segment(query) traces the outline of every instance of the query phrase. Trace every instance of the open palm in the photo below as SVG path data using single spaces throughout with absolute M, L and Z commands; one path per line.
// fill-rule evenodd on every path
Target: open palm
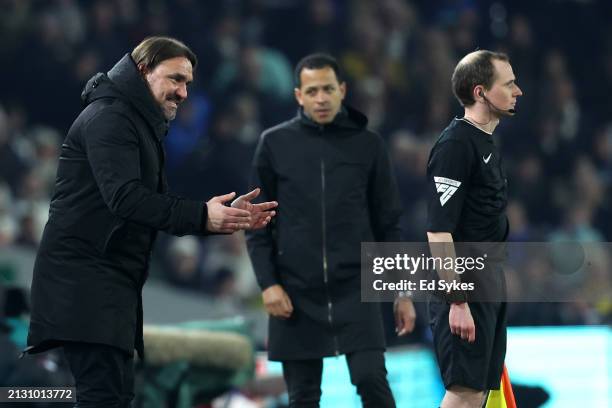
M 260 195 L 261 190 L 260 188 L 256 188 L 248 193 L 240 196 L 233 201 L 231 205 L 232 207 L 244 210 L 249 211 L 251 215 L 251 221 L 248 230 L 254 230 L 262 228 L 266 226 L 276 214 L 274 210 L 279 204 L 275 201 L 271 201 L 262 203 L 254 204 L 251 201 Z

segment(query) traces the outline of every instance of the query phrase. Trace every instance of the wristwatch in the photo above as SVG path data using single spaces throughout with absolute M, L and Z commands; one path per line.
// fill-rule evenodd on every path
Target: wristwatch
M 444 297 L 447 303 L 450 304 L 458 304 L 467 302 L 467 295 L 465 291 L 458 291 L 444 292 Z
M 412 299 L 413 295 L 412 291 L 399 291 L 396 299 L 399 298 L 403 298 Z

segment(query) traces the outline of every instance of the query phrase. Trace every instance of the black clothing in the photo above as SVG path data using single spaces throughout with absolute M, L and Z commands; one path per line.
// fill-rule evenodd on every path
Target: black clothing
M 471 343 L 450 332 L 449 321 L 449 313 L 450 307 L 447 303 L 433 297 L 428 306 L 430 325 L 434 339 L 434 347 L 443 382 L 446 389 L 454 385 L 460 385 L 476 390 L 499 389 L 506 351 L 507 304 L 503 302 L 470 302 L 469 307 L 476 327 L 475 342 Z
M 204 203 L 182 199 L 169 195 L 163 169 L 164 157 L 162 142 L 168 125 L 159 106 L 130 56 L 126 55 L 106 74 L 99 73 L 88 82 L 82 94 L 86 106 L 71 127 L 62 146 L 55 187 L 50 206 L 49 219 L 44 231 L 34 268 L 31 296 L 32 310 L 28 343 L 30 352 L 40 352 L 68 341 L 104 344 L 117 347 L 131 355 L 136 348 L 143 355 L 141 291 L 146 279 L 151 250 L 158 229 L 177 235 L 205 233 L 207 211 Z
M 330 285 L 328 291 L 324 287 L 305 290 L 300 290 L 288 285 L 283 286 L 291 300 L 294 309 L 290 319 L 269 318 L 268 343 L 269 360 L 311 359 L 342 354 L 365 349 L 385 349 L 385 343 L 380 304 L 371 302 L 361 302 L 359 275 L 352 279 Z
M 476 330 L 476 342 L 471 344 L 457 335 L 451 333 L 449 325 L 449 304 L 432 293 L 428 300 L 428 308 L 435 351 L 444 384 L 447 389 L 453 385 L 465 386 L 476 390 L 498 389 L 506 351 L 506 305 L 503 301 L 506 290 L 503 271 L 500 265 L 504 251 L 502 244 L 508 236 L 509 225 L 505 212 L 507 204 L 507 184 L 506 175 L 499 151 L 493 142 L 493 137 L 466 120 L 455 118 L 443 132 L 431 151 L 427 171 L 429 187 L 427 232 L 450 232 L 455 242 L 478 242 L 486 244 L 468 246 L 459 244 L 455 246 L 458 255 L 478 257 L 490 252 L 485 269 L 468 271 L 461 275 L 461 282 L 473 282 L 475 290 L 466 294 Z M 471 296 L 475 299 L 488 301 L 483 303 L 469 301 Z
M 75 379 L 77 391 L 76 395 L 77 401 L 75 408 L 129 408 L 134 396 L 134 361 L 132 356 L 115 347 L 98 344 L 78 343 L 66 342 L 63 347 L 64 354 Z
M 274 284 L 283 285 L 295 307 L 292 317 L 286 320 L 269 318 L 269 358 L 273 360 L 310 359 L 368 349 L 384 349 L 384 338 L 379 305 L 375 303 L 362 303 L 360 299 L 360 259 L 361 241 L 399 241 L 399 218 L 401 211 L 397 189 L 384 143 L 378 135 L 366 129 L 367 120 L 363 114 L 347 107 L 330 124 L 318 125 L 300 111 L 297 117 L 263 132 L 254 159 L 254 185 L 262 186 L 262 201 L 276 200 L 279 204 L 278 214 L 269 227 L 252 233 L 248 236 L 248 247 L 259 285 L 264 290 Z
M 322 392 L 321 388 L 323 365 L 323 359 L 310 359 L 306 360 L 288 360 L 283 362 L 282 367 L 284 380 L 286 384 L 290 408 L 318 408 Z
M 456 118 L 450 124 L 442 133 L 431 151 L 428 163 L 427 174 L 429 186 L 427 232 L 451 232 L 454 242 L 502 242 L 506 240 L 509 225 L 505 212 L 507 201 L 507 180 L 500 153 L 491 136 L 465 120 Z
M 384 354 L 380 349 L 350 353 L 345 356 L 349 369 L 351 380 L 361 398 L 363 408 L 395 408 L 395 402 L 386 378 L 387 372 L 385 367 Z M 319 407 L 321 392 L 321 384 L 323 364 L 322 359 L 315 359 L 311 360 L 291 360 L 283 362 L 283 373 L 287 386 L 289 397 L 289 408 L 314 408 Z

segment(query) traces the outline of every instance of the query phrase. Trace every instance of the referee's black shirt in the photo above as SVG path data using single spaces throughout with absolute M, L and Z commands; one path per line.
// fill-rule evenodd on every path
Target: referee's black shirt
M 505 212 L 507 201 L 507 181 L 500 154 L 492 139 L 491 135 L 478 128 L 463 118 L 455 118 L 441 134 L 431 151 L 427 167 L 428 187 L 428 211 L 427 232 L 450 232 L 456 242 L 504 242 L 508 234 L 508 222 Z

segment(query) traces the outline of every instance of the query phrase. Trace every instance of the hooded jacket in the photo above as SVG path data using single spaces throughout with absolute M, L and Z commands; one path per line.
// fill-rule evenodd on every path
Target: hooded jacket
M 62 145 L 54 192 L 51 201 L 49 215 L 35 262 L 31 294 L 32 311 L 27 351 L 38 352 L 59 345 L 64 341 L 82 341 L 116 346 L 132 354 L 135 347 L 143 355 L 142 332 L 142 308 L 141 291 L 147 276 L 150 254 L 158 229 L 176 235 L 205 234 L 207 212 L 205 203 L 183 199 L 169 194 L 163 168 L 164 162 L 163 138 L 167 133 L 168 124 L 159 106 L 130 56 L 126 54 L 107 74 L 99 73 L 89 80 L 81 96 L 86 106 L 72 125 Z
M 367 117 L 346 105 L 330 124 L 322 125 L 315 123 L 300 110 L 295 118 L 262 133 L 253 163 L 254 185 L 261 186 L 264 201 L 275 200 L 279 202 L 278 213 L 268 228 L 249 233 L 247 244 L 258 282 L 262 290 L 276 284 L 282 285 L 294 304 L 294 315 L 288 321 L 270 317 L 269 350 L 271 359 L 315 358 L 363 349 L 385 347 L 378 304 L 361 304 L 360 299 L 360 276 L 361 242 L 378 242 L 400 241 L 399 219 L 401 212 L 398 191 L 387 152 L 382 138 L 367 128 Z

